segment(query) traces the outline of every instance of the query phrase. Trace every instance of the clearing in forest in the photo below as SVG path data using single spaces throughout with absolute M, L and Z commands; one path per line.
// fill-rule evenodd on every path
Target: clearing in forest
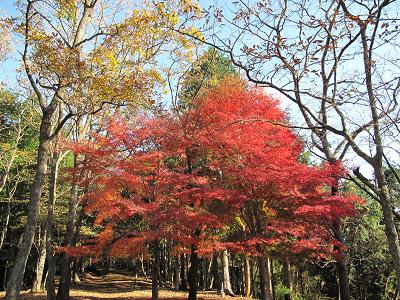
M 111 273 L 104 276 L 94 276 L 87 273 L 85 278 L 80 284 L 74 284 L 71 290 L 71 300 L 104 300 L 108 299 L 151 300 L 151 280 L 144 278 L 137 278 L 124 274 Z M 159 298 L 163 300 L 182 300 L 187 299 L 187 292 L 178 292 L 160 287 Z M 233 299 L 230 297 L 222 297 L 213 292 L 205 292 L 199 291 L 198 295 L 198 299 L 210 300 L 215 299 Z M 46 300 L 46 293 L 37 294 L 33 294 L 26 291 L 21 294 L 21 300 Z M 0 292 L 0 298 L 4 297 L 5 292 Z M 243 299 L 251 299 L 249 298 L 240 298 Z

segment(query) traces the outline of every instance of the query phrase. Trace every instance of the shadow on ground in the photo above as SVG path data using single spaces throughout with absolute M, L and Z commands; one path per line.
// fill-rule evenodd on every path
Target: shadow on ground
M 126 272 L 117 272 L 103 276 L 96 276 L 92 274 L 87 274 L 85 279 L 81 282 L 72 286 L 70 300 L 108 300 L 112 299 L 117 300 L 151 300 L 151 280 L 144 278 L 136 278 Z M 183 300 L 187 299 L 187 293 L 183 292 L 178 292 L 171 290 L 162 288 L 159 292 L 159 300 Z M 24 292 L 19 299 L 24 300 L 46 300 L 46 296 L 45 293 L 39 294 L 33 294 L 28 292 Z M 223 298 L 211 292 L 207 292 L 205 293 L 199 293 L 198 298 L 199 300 L 224 299 L 230 299 L 228 298 Z M 0 292 L 0 298 L 4 297 L 4 292 Z

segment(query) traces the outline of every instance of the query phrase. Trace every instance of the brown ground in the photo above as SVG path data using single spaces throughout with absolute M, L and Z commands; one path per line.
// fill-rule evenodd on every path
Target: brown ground
M 104 300 L 108 299 L 125 300 L 151 300 L 151 283 L 149 280 L 141 278 L 135 279 L 134 277 L 116 273 L 100 277 L 96 277 L 89 274 L 87 275 L 85 280 L 78 284 L 74 285 L 71 291 L 71 300 Z M 161 300 L 183 300 L 187 298 L 187 293 L 183 292 L 177 292 L 161 288 L 159 294 Z M 199 300 L 208 300 L 212 299 L 216 300 L 227 299 L 234 299 L 222 297 L 210 292 L 199 292 L 198 297 Z M 46 294 L 33 294 L 28 292 L 24 292 L 20 300 L 46 300 Z M 0 292 L 0 297 L 4 297 L 4 292 Z

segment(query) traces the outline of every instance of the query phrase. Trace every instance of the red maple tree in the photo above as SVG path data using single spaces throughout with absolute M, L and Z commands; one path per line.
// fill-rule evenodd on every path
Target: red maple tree
M 302 144 L 296 135 L 289 129 L 285 115 L 278 107 L 278 102 L 257 89 L 247 88 L 239 79 L 229 78 L 204 96 L 194 100 L 187 111 L 177 114 L 171 113 L 158 117 L 142 114 L 129 123 L 116 119 L 109 123 L 104 133 L 95 135 L 90 143 L 73 145 L 74 152 L 84 157 L 78 169 L 90 170 L 92 175 L 82 184 L 88 187 L 85 197 L 87 213 L 96 213 L 96 224 L 102 224 L 105 228 L 90 245 L 82 246 L 79 251 L 98 255 L 105 252 L 115 256 L 133 256 L 146 251 L 150 241 L 156 250 L 159 239 L 169 239 L 191 251 L 191 259 L 189 299 L 196 299 L 198 253 L 208 253 L 225 247 L 262 256 L 266 251 L 314 255 L 331 255 L 339 243 L 332 237 L 330 230 L 332 221 L 354 214 L 357 198 L 347 195 L 331 195 L 327 187 L 335 185 L 346 172 L 341 165 L 324 165 L 320 167 L 312 167 L 299 163 L 299 157 L 302 152 Z M 244 231 L 231 240 L 220 242 L 218 231 L 239 218 Z

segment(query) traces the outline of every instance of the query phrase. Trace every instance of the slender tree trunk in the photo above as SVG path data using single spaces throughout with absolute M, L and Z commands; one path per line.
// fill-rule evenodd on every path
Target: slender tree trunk
M 292 296 L 292 288 L 291 271 L 291 267 L 288 258 L 284 258 L 282 262 L 283 268 L 283 282 L 285 286 L 289 289 L 289 292 L 284 295 L 284 300 L 290 300 Z
M 6 267 L 8 266 L 4 267 L 4 272 L 3 276 L 4 276 L 2 284 L 3 288 L 6 289 L 6 281 L 8 273 L 8 268 Z
M 32 292 L 35 293 L 42 292 L 43 288 L 42 281 L 44 271 L 44 267 L 46 258 L 46 226 L 44 222 L 43 223 L 40 232 L 39 237 L 40 243 L 38 251 L 38 256 L 36 268 L 36 274 L 32 289 Z
M 51 125 L 51 119 L 54 111 L 44 109 L 40 129 L 39 144 L 35 177 L 30 190 L 30 199 L 28 207 L 28 216 L 26 225 L 11 274 L 8 281 L 6 292 L 6 300 L 17 300 L 20 293 L 27 261 L 32 245 L 34 238 L 39 216 L 41 195 L 47 171 L 47 156 L 50 145 L 50 140 L 49 140 Z
M 73 283 L 77 283 L 81 282 L 81 280 L 79 276 L 80 270 L 81 269 L 80 264 L 80 259 L 75 258 L 73 264 Z
M 54 278 L 56 269 L 55 262 L 54 251 L 52 242 L 53 236 L 53 230 L 54 208 L 56 200 L 56 192 L 58 172 L 59 160 L 59 152 L 54 152 L 52 157 L 50 178 L 49 187 L 49 193 L 47 214 L 46 225 L 46 229 L 47 233 L 46 238 L 46 255 L 48 267 L 47 275 L 46 280 L 47 300 L 55 300 L 56 296 L 55 291 L 55 287 Z
M 157 240 L 153 242 L 153 250 L 154 258 L 152 266 L 152 300 L 158 300 L 158 298 L 159 292 L 158 294 L 159 279 L 160 259 L 160 242 L 161 241 Z
M 181 279 L 181 285 L 182 283 L 181 289 L 183 290 L 187 290 L 187 267 L 186 258 L 184 253 L 182 253 L 180 257 L 181 261 L 181 273 L 180 271 Z
M 15 145 L 10 156 L 7 157 L 7 162 L 5 168 L 3 168 L 2 173 L 2 177 L 0 181 L 0 193 L 6 185 L 6 184 L 8 180 L 11 168 L 12 167 L 17 156 L 18 147 L 23 136 L 23 133 L 24 127 L 21 127 L 21 118 L 23 114 L 23 112 L 19 112 L 20 114 L 16 125 L 17 131 L 16 130 Z
M 76 219 L 77 215 L 78 197 L 78 184 L 74 183 L 71 190 L 67 223 L 66 231 L 65 236 L 65 240 L 64 244 L 67 246 L 74 246 L 75 228 Z M 69 300 L 69 294 L 71 282 L 71 269 L 72 257 L 66 253 L 63 253 L 62 257 L 61 268 L 61 273 L 59 286 L 56 299 L 59 300 Z
M 251 283 L 251 292 L 252 290 L 254 295 L 256 290 L 255 285 L 257 274 L 258 271 L 257 270 L 258 260 L 250 264 Z
M 345 252 L 340 248 L 336 246 L 336 250 L 337 250 L 341 259 L 336 262 L 336 268 L 338 276 L 339 286 L 339 295 L 341 300 L 351 300 L 349 281 L 348 277 L 347 260 L 347 256 Z M 334 220 L 332 224 L 332 229 L 335 239 L 344 245 L 343 233 L 341 227 L 340 220 Z M 338 187 L 339 183 L 337 180 L 336 186 L 331 186 L 331 193 L 334 197 L 338 192 Z
M 259 256 L 258 259 L 259 274 L 260 278 L 260 282 L 261 300 L 273 300 L 271 285 L 270 283 L 271 281 L 268 263 L 267 259 L 263 256 Z
M 145 269 L 144 262 L 143 254 L 142 253 L 140 260 L 141 269 L 142 275 L 146 277 L 147 275 L 147 273 Z
M 207 288 L 208 276 L 208 261 L 205 257 L 202 261 L 202 276 L 203 274 L 202 283 L 202 289 L 204 292 Z
M 347 256 L 342 249 L 338 249 L 341 259 L 336 262 L 336 266 L 338 277 L 339 288 L 340 300 L 349 300 L 351 299 L 349 282 L 348 275 L 347 260 Z M 338 220 L 334 220 L 333 224 L 333 228 L 334 237 L 341 243 L 343 243 L 343 235 L 340 223 Z
M 159 273 L 159 284 L 162 288 L 164 286 L 165 280 L 164 282 L 165 276 L 165 247 L 164 243 L 160 243 L 160 256 Z
M 234 281 L 233 279 L 236 294 L 243 295 L 244 291 L 243 286 L 243 268 L 238 267 L 234 267 L 234 273 L 233 271 L 234 277 Z
M 213 284 L 212 288 L 218 292 L 221 290 L 221 282 L 219 274 L 218 257 L 218 253 L 213 253 L 212 264 L 213 275 L 214 281 L 213 279 Z
M 299 287 L 301 297 L 304 297 L 304 288 L 303 271 L 301 267 L 299 270 L 298 277 L 299 285 L 300 289 Z
M 244 297 L 250 297 L 251 293 L 251 277 L 250 266 L 249 257 L 246 255 L 244 255 Z
M 167 245 L 166 257 L 167 265 L 167 279 L 166 277 L 167 285 L 171 287 L 172 287 L 174 280 L 173 282 L 173 277 L 174 271 L 172 257 L 171 255 L 172 245 L 170 240 L 166 241 Z
M 197 300 L 197 295 L 198 267 L 198 258 L 197 249 L 195 245 L 191 245 L 191 252 L 190 261 L 191 263 L 189 271 L 189 279 L 188 277 L 189 283 L 189 291 L 188 300 Z
M 271 257 L 267 257 L 267 270 L 269 277 L 269 285 L 270 289 L 272 292 L 272 298 L 275 299 L 275 291 L 274 278 L 273 265 L 273 261 Z
M 211 273 L 212 263 L 212 259 L 207 259 L 206 262 L 207 260 L 206 271 L 206 281 L 205 290 L 210 289 L 210 287 L 212 284 L 211 280 L 212 278 Z
M 223 287 L 224 293 L 230 296 L 235 296 L 235 295 L 232 290 L 230 278 L 229 269 L 229 255 L 227 250 L 225 249 L 222 254 L 223 270 Z
M 174 267 L 175 271 L 174 278 L 174 289 L 177 291 L 179 291 L 180 285 L 180 269 L 179 260 L 179 256 L 176 256 L 174 259 Z
M 213 260 L 212 258 L 208 260 L 208 271 L 207 269 L 208 277 L 207 285 L 206 289 L 208 290 L 211 290 L 213 285 L 213 277 L 212 270 Z
M 1 233 L 0 240 L 0 250 L 2 249 L 7 232 L 10 219 L 11 209 L 11 200 L 13 196 L 16 189 L 17 185 L 15 185 L 12 192 L 9 194 L 7 202 L 7 214 L 4 223 Z

